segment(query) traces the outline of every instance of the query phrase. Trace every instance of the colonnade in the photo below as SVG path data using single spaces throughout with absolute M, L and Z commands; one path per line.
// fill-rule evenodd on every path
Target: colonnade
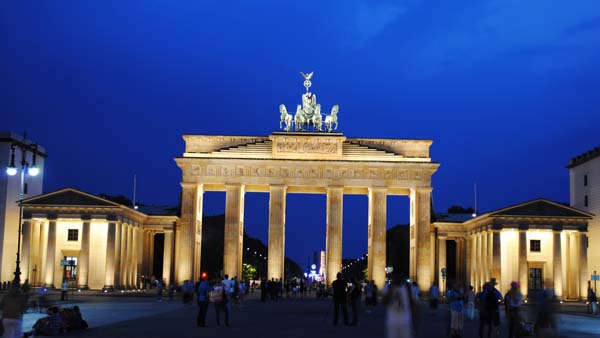
M 182 183 L 183 190 L 181 220 L 177 235 L 177 241 L 175 274 L 177 283 L 190 279 L 196 280 L 200 275 L 202 232 L 202 207 L 205 188 L 203 184 Z M 422 288 L 429 289 L 433 279 L 433 260 L 430 242 L 430 200 L 431 188 L 409 188 L 411 201 L 411 233 L 416 234 L 410 242 L 415 256 L 410 259 L 415 262 L 413 279 L 417 280 Z M 242 275 L 244 219 L 244 197 L 246 190 L 246 184 L 225 184 L 223 189 L 226 195 L 224 241 L 223 273 L 230 277 Z M 389 190 L 384 187 L 368 187 L 367 191 L 369 200 L 368 225 L 368 278 L 375 280 L 380 287 L 385 282 L 386 252 L 386 198 Z M 261 191 L 269 191 L 269 213 L 267 278 L 284 279 L 285 246 L 286 198 L 289 188 L 285 185 L 272 184 Z M 342 265 L 343 198 L 345 186 L 329 186 L 324 189 L 326 196 L 326 283 L 330 284 L 341 270 Z
M 46 219 L 25 219 L 23 223 L 21 262 L 21 280 L 29 279 L 31 284 L 57 288 L 63 280 L 61 261 L 63 256 L 77 256 L 77 288 L 107 289 L 120 288 L 135 288 L 140 286 L 140 277 L 149 275 L 153 271 L 154 237 L 156 233 L 164 233 L 165 237 L 162 274 L 169 283 L 173 257 L 173 230 L 168 229 L 162 230 L 147 229 L 140 225 L 114 219 L 93 219 L 88 216 L 81 216 L 79 237 L 75 243 L 64 242 L 68 239 L 57 240 L 57 229 L 63 227 L 61 234 L 66 234 L 66 228 L 75 227 L 72 219 L 67 219 L 69 226 L 61 224 L 60 219 L 50 216 Z
M 539 267 L 543 269 L 543 287 L 553 289 L 557 297 L 567 299 L 577 299 L 587 296 L 587 282 L 588 278 L 587 263 L 587 236 L 586 232 L 547 230 L 552 232 L 551 240 L 549 244 L 551 253 L 549 259 L 532 260 L 527 258 L 529 251 L 527 229 L 502 229 L 497 230 L 485 230 L 458 237 L 438 237 L 438 267 L 446 267 L 446 240 L 452 240 L 456 241 L 456 269 L 457 279 L 468 285 L 473 285 L 477 292 L 481 286 L 492 278 L 496 278 L 499 290 L 506 291 L 512 281 L 518 281 L 523 294 L 527 296 L 530 280 L 530 267 Z M 516 252 L 502 252 L 502 236 L 503 231 L 517 232 Z M 439 286 L 442 290 L 443 284 L 441 272 L 438 271 Z M 504 269 L 510 269 L 514 271 L 512 275 Z

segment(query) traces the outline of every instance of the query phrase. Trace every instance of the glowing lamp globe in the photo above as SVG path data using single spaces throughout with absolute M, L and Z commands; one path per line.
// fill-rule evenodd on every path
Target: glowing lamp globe
M 28 169 L 28 173 L 30 176 L 34 176 L 34 177 L 38 175 L 40 171 L 38 167 L 31 167 Z
M 6 172 L 9 176 L 13 176 L 17 174 L 17 170 L 16 167 L 8 167 L 6 168 Z

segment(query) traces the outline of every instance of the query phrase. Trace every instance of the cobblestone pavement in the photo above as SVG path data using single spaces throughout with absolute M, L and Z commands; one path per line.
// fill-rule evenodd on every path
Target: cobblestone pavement
M 332 309 L 331 302 L 312 299 L 262 303 L 254 299 L 246 302 L 243 307 L 231 309 L 231 327 L 216 326 L 214 306 L 209 306 L 206 328 L 196 328 L 195 321 L 198 306 L 183 306 L 180 300 L 159 302 L 149 297 L 83 297 L 77 302 L 90 326 L 88 331 L 74 332 L 66 335 L 72 337 L 113 337 L 117 338 L 186 337 L 217 337 L 221 338 L 238 337 L 250 338 L 267 337 L 312 337 L 384 337 L 384 310 L 380 307 L 369 316 L 362 310 L 357 327 L 332 326 Z M 586 338 L 600 336 L 600 319 L 566 314 L 560 314 L 559 319 L 561 337 Z M 421 316 L 419 337 L 446 337 L 448 320 L 446 307 L 442 306 L 434 316 L 425 308 Z M 477 337 L 477 322 L 465 321 L 465 337 Z M 26 316 L 24 328 L 30 327 L 41 314 L 30 313 Z M 505 329 L 502 335 L 506 336 Z

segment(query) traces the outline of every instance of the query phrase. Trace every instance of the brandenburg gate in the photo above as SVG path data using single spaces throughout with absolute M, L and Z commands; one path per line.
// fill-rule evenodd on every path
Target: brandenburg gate
M 349 138 L 333 130 L 337 128 L 337 104 L 324 119 L 326 130 L 322 130 L 322 118 L 315 94 L 308 92 L 311 74 L 305 75 L 307 92 L 302 95 L 302 106 L 298 105 L 294 121 L 297 129 L 291 131 L 292 118 L 283 105 L 280 106 L 282 131 L 266 136 L 233 136 L 185 135 L 185 153 L 174 160 L 182 171 L 182 202 L 180 226 L 176 234 L 175 271 L 176 284 L 188 279 L 197 280 L 201 273 L 202 209 L 204 192 L 224 191 L 226 195 L 224 241 L 223 274 L 242 277 L 244 210 L 244 196 L 246 192 L 269 192 L 268 267 L 267 278 L 284 278 L 286 211 L 286 195 L 295 193 L 326 194 L 326 283 L 330 285 L 342 268 L 343 194 L 368 194 L 368 277 L 381 286 L 385 283 L 386 251 L 386 200 L 388 195 L 405 195 L 410 197 L 410 277 L 418 282 L 421 288 L 428 289 L 434 279 L 434 233 L 430 223 L 431 201 L 431 178 L 440 165 L 430 159 L 431 140 Z

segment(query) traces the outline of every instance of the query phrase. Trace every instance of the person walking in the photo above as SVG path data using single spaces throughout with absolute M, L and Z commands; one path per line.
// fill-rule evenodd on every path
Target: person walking
M 347 306 L 347 283 L 342 277 L 342 275 L 339 271 L 336 276 L 337 278 L 332 284 L 333 296 L 334 308 L 334 312 L 333 325 L 337 325 L 338 321 L 338 316 L 340 308 L 341 307 L 344 323 L 345 325 L 349 325 L 348 319 Z
M 386 338 L 410 338 L 414 337 L 413 332 L 413 323 L 412 310 L 414 306 L 410 285 L 406 285 L 400 275 L 392 275 L 392 283 L 388 288 L 384 288 L 383 302 L 386 307 Z
M 520 337 L 521 322 L 520 311 L 523 299 L 523 295 L 521 293 L 519 289 L 519 285 L 515 280 L 511 284 L 511 288 L 506 294 L 504 298 L 505 300 L 505 312 L 508 322 L 508 338 L 516 338 Z
M 197 327 L 205 327 L 207 310 L 208 309 L 209 297 L 210 286 L 206 279 L 206 276 L 203 276 L 199 284 L 198 289 L 198 300 L 199 310 L 197 318 Z
M 449 289 L 447 292 L 447 298 L 450 306 L 451 322 L 450 329 L 451 327 L 451 337 L 455 337 L 457 338 L 462 337 L 462 333 L 464 324 L 464 296 L 462 292 L 461 293 L 462 286 L 460 282 L 455 282 Z
M 4 338 L 21 338 L 23 335 L 22 329 L 23 321 L 23 314 L 25 313 L 27 306 L 27 297 L 22 292 L 18 283 L 16 282 L 12 282 L 7 294 L 3 298 L 0 304 L 2 311 L 2 324 L 4 328 Z
M 68 283 L 66 279 L 64 280 L 63 281 L 61 287 L 61 301 L 69 300 L 68 299 Z
M 157 291 L 156 289 L 157 295 L 157 300 L 158 302 L 162 302 L 162 295 L 164 287 L 164 285 L 163 280 L 157 280 L 157 287 L 156 285 Z

